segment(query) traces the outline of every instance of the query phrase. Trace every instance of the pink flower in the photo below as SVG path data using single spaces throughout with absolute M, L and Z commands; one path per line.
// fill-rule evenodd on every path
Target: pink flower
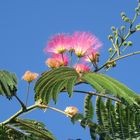
M 90 67 L 83 64 L 76 64 L 74 67 L 77 72 L 77 73 L 86 72 L 84 71 L 89 71 L 90 69 Z
M 22 78 L 24 80 L 30 83 L 31 82 L 36 79 L 39 75 L 36 73 L 34 73 L 30 71 L 26 71 Z
M 85 54 L 84 60 L 88 62 L 95 62 L 95 64 L 98 60 L 99 54 L 97 50 L 98 49 L 92 48 L 88 50 L 86 56 Z M 100 44 L 100 46 L 101 46 L 101 45 Z
M 55 54 L 51 57 L 53 58 L 48 58 L 45 63 L 47 63 L 45 64 L 52 68 L 57 68 L 63 66 L 67 66 L 68 64 L 68 57 L 66 55 L 60 54 Z
M 100 46 L 100 44 L 97 38 L 97 37 L 92 34 L 88 32 L 75 32 L 73 35 L 73 45 L 75 54 L 79 57 L 81 57 L 85 56 L 88 50 L 91 49 L 92 46 L 96 51 Z
M 49 41 L 46 48 L 44 50 L 45 52 L 49 52 L 57 54 L 61 54 L 65 52 L 66 52 L 67 49 L 70 48 L 71 42 L 71 36 L 70 36 L 66 34 L 58 34 L 54 36 L 49 40 Z

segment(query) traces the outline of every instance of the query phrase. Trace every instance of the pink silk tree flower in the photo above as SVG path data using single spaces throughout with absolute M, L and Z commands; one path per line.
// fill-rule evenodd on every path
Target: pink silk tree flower
M 100 46 L 98 46 L 98 41 L 97 37 L 92 34 L 88 32 L 76 32 L 74 33 L 72 39 L 73 37 L 73 46 L 75 54 L 79 57 L 81 57 L 85 56 L 88 50 L 92 47 L 96 49 Z
M 53 58 L 48 58 L 45 63 L 47 63 L 45 64 L 52 68 L 57 68 L 63 66 L 67 66 L 68 64 L 68 57 L 66 55 L 60 54 L 55 54 L 51 57 Z
M 70 48 L 71 44 L 71 36 L 70 36 L 67 34 L 57 34 L 51 38 L 48 42 L 47 47 L 43 50 L 46 52 L 48 52 L 56 54 L 61 54 L 65 52 Z
M 89 71 L 90 69 L 90 67 L 83 64 L 76 64 L 74 67 L 77 72 L 77 73 L 86 72 L 84 71 Z
M 99 50 L 98 50 L 102 45 L 102 44 L 98 42 L 99 43 L 97 47 L 96 48 L 92 48 L 88 50 L 86 56 L 85 54 L 84 60 L 88 62 L 96 62 L 94 63 L 98 62 L 99 52 Z

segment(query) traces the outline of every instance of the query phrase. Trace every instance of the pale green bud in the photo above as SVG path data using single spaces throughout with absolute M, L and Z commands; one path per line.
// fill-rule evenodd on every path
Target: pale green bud
M 140 30 L 140 24 L 138 24 L 137 26 L 136 24 L 136 29 L 137 31 Z
M 115 31 L 112 33 L 116 36 L 117 35 L 117 31 Z
M 116 62 L 113 62 L 112 65 L 112 67 L 116 67 Z
M 139 8 L 137 8 L 139 7 L 135 8 L 135 12 L 139 13 L 137 12 L 139 12 Z
M 113 50 L 114 49 L 110 48 L 108 50 L 111 54 Z
M 121 30 L 125 30 L 127 28 L 125 26 L 121 26 Z
M 116 29 L 113 25 L 111 28 L 112 31 L 115 31 Z
M 123 42 L 123 46 L 127 46 L 127 42 L 125 42 L 127 41 Z
M 126 16 L 123 20 L 126 22 L 130 22 L 132 21 L 128 18 Z
M 126 16 L 125 12 L 121 12 L 121 17 L 126 17 Z
M 134 45 L 133 44 L 132 41 L 128 41 L 127 45 L 130 46 Z
M 112 34 L 111 36 L 110 34 L 108 37 L 109 40 L 112 40 L 113 38 Z

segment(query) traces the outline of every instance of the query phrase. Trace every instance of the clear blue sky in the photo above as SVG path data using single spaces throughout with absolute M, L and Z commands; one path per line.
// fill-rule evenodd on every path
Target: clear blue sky
M 93 33 L 100 38 L 104 45 L 101 51 L 101 62 L 104 62 L 108 56 L 107 51 L 110 46 L 110 42 L 107 40 L 107 36 L 110 32 L 110 25 L 120 26 L 121 24 L 120 12 L 125 10 L 128 16 L 132 17 L 134 13 L 134 9 L 137 3 L 136 0 L 130 0 L 132 1 L 124 0 L 81 0 L 0 0 L 0 69 L 5 69 L 16 73 L 18 77 L 19 82 L 19 86 L 18 94 L 21 98 L 21 99 L 25 100 L 26 87 L 26 83 L 20 79 L 26 70 L 30 70 L 35 72 L 40 73 L 48 69 L 44 63 L 46 56 L 43 52 L 43 48 L 45 47 L 47 40 L 50 36 L 56 33 L 67 32 L 72 33 L 77 30 L 82 31 L 89 31 Z M 88 131 L 80 127 L 79 128 L 79 124 L 73 126 L 67 117 L 66 117 L 61 114 L 49 110 L 45 113 L 41 110 L 37 110 L 22 117 L 27 118 L 36 119 L 45 122 L 47 128 L 51 130 L 55 135 L 58 140 L 66 140 L 69 138 L 73 139 L 80 138 L 83 140 L 91 140 Z M 135 56 L 116 63 L 119 65 L 114 69 L 107 73 L 107 74 L 116 78 L 124 83 L 138 93 L 140 92 L 140 79 L 139 75 L 140 69 L 140 56 Z M 0 121 L 4 120 L 17 111 L 19 107 L 16 100 L 14 99 L 10 102 L 1 97 L 0 98 Z M 63 110 L 66 106 L 70 105 L 77 106 L 81 112 L 83 108 L 83 100 L 84 96 L 79 96 L 78 94 L 74 94 L 73 98 L 70 99 L 64 94 L 60 96 L 57 107 Z M 140 32 L 135 34 L 135 37 L 131 37 L 134 42 L 134 45 L 129 52 L 140 50 Z M 33 104 L 33 89 L 30 95 L 30 103 L 28 104 Z M 51 104 L 53 107 L 54 105 L 52 102 Z M 138 20 L 140 21 L 140 17 Z

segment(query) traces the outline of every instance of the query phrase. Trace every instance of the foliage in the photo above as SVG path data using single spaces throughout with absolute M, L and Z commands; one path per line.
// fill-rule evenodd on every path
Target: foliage
M 127 87 L 123 84 L 112 78 L 104 74 L 101 74 L 89 72 L 88 73 L 84 73 L 83 77 L 82 75 L 82 80 L 91 85 L 95 89 L 96 89 L 97 92 L 105 94 L 111 94 L 116 97 L 122 100 L 123 102 L 124 100 L 131 105 L 137 105 L 139 108 L 139 99 L 140 99 L 139 95 L 138 95 L 133 91 Z
M 41 98 L 42 103 L 47 104 L 49 103 L 52 98 L 56 104 L 57 101 L 57 98 L 60 91 L 65 90 L 63 89 L 67 90 L 70 97 L 72 96 L 73 88 L 78 78 L 79 77 L 77 73 L 74 69 L 67 67 L 59 67 L 61 68 L 54 69 L 50 71 L 44 72 L 41 76 L 36 83 L 35 87 L 35 91 L 36 95 L 35 96 L 35 100 L 40 100 Z
M 110 54 L 107 61 L 102 65 L 98 67 L 99 57 L 98 49 L 102 45 L 98 39 L 93 35 L 87 32 L 75 32 L 73 36 L 71 36 L 64 34 L 59 34 L 53 37 L 49 42 L 49 50 L 47 47 L 45 51 L 53 53 L 52 58 L 49 58 L 46 62 L 48 66 L 52 68 L 52 69 L 41 74 L 34 87 L 35 95 L 35 104 L 29 107 L 16 95 L 17 85 L 18 84 L 16 75 L 10 72 L 3 70 L 0 71 L 0 95 L 10 99 L 14 96 L 21 105 L 21 109 L 8 119 L 0 123 L 0 140 L 54 140 L 56 139 L 50 131 L 46 129 L 44 124 L 35 120 L 24 119 L 18 118 L 22 114 L 37 108 L 54 110 L 64 114 L 70 118 L 73 124 L 78 121 L 85 130 L 88 126 L 92 140 L 121 140 L 140 139 L 140 96 L 123 84 L 115 79 L 100 72 L 103 68 L 106 71 L 116 66 L 116 61 L 133 55 L 140 54 L 140 51 L 134 52 L 126 55 L 122 55 L 133 43 L 127 40 L 131 35 L 140 30 L 140 24 L 136 25 L 134 24 L 137 18 L 140 14 L 140 0 L 139 0 L 138 5 L 135 10 L 135 14 L 132 20 L 123 12 L 121 15 L 123 21 L 129 25 L 127 30 L 126 25 L 118 28 L 111 26 L 112 34 L 107 37 L 111 41 L 112 47 L 108 49 Z M 83 93 L 86 94 L 84 101 L 84 108 L 83 113 L 77 113 L 78 109 L 76 108 L 76 113 L 71 114 L 48 105 L 52 99 L 56 105 L 58 99 L 58 95 L 62 92 L 67 92 L 69 97 L 72 97 L 73 92 Z M 28 82 L 27 99 L 28 99 L 30 84 L 37 78 L 38 74 L 27 71 L 23 77 L 24 81 Z M 74 90 L 74 87 L 81 84 L 81 83 L 90 85 L 93 91 L 91 92 L 78 90 Z M 91 70 L 90 67 L 83 64 L 78 64 L 82 57 L 93 65 L 94 71 Z M 76 65 L 72 66 L 72 56 L 74 53 L 78 59 Z M 70 66 L 68 66 L 68 59 L 66 55 L 68 52 L 70 55 Z M 71 43 L 74 43 L 72 48 Z M 72 109 L 76 107 L 70 107 Z
M 17 118 L 16 119 L 12 121 L 12 122 L 8 124 L 10 125 L 2 126 L 0 128 L 0 137 L 1 139 L 12 140 L 10 139 L 15 140 L 39 140 L 37 139 L 44 140 L 55 140 L 54 136 L 45 128 L 44 124 L 35 120 L 31 120 L 23 119 L 25 120 Z
M 16 75 L 7 71 L 3 70 L 1 70 L 0 73 L 0 95 L 5 96 L 9 99 L 11 99 L 11 97 L 15 95 L 17 90 L 17 80 Z

